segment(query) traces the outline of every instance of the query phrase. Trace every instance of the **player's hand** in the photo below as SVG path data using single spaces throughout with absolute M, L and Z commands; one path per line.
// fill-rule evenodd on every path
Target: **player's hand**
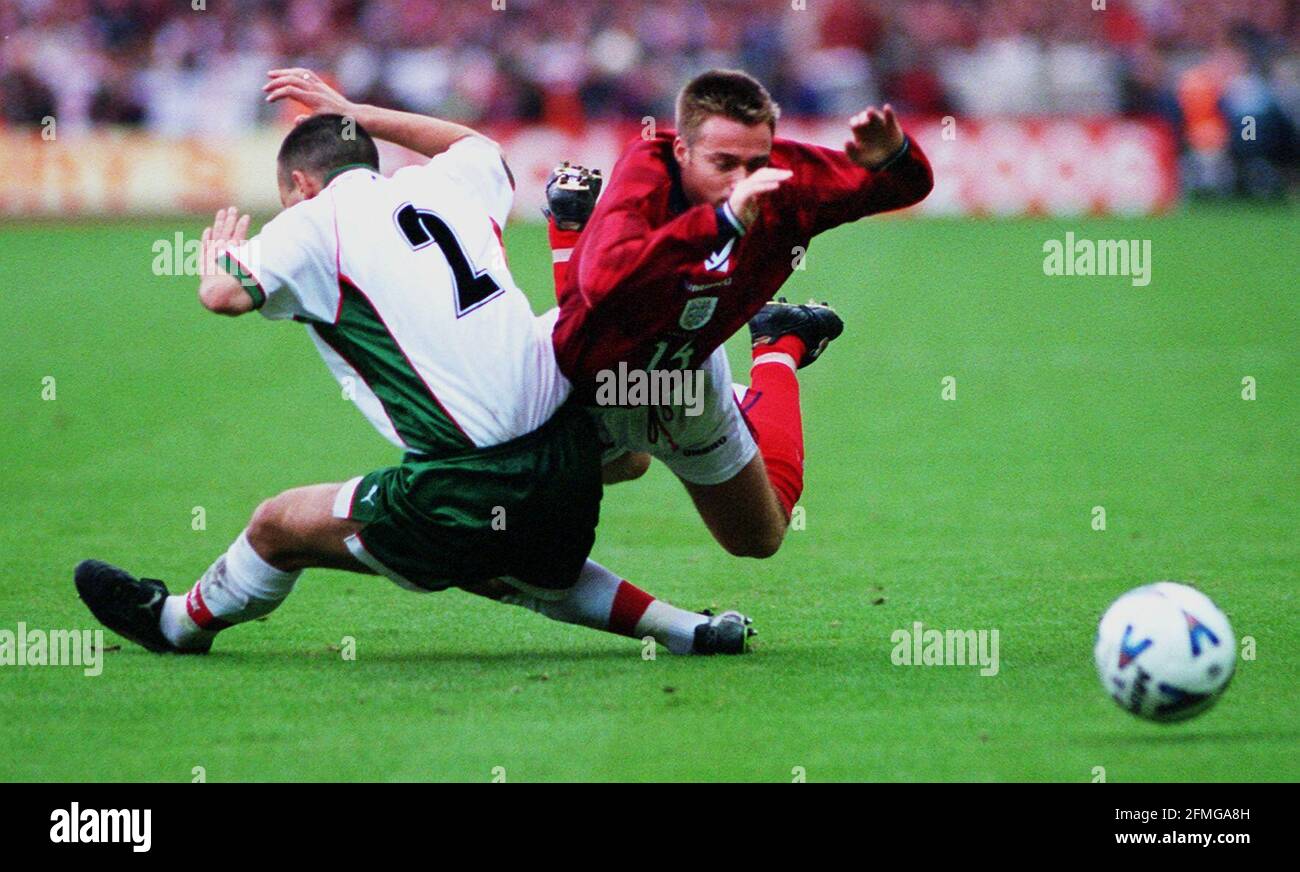
M 793 175 L 791 170 L 772 167 L 762 167 L 738 183 L 733 189 L 728 201 L 731 211 L 747 229 L 756 220 L 759 208 L 759 198 L 763 195 L 775 190 Z
M 305 68 L 285 68 L 268 71 L 268 81 L 263 87 L 267 102 L 274 102 L 285 99 L 294 99 L 308 108 L 311 112 L 295 117 L 295 125 L 314 115 L 325 114 L 336 114 L 351 117 L 357 116 L 358 106 L 350 101 L 321 78 L 319 74 Z
M 241 216 L 236 207 L 222 208 L 216 213 L 213 224 L 202 231 L 201 242 L 203 269 L 201 284 L 224 274 L 218 265 L 219 259 L 228 247 L 236 246 L 246 240 L 251 216 L 246 214 Z
M 892 156 L 904 145 L 904 135 L 890 104 L 886 104 L 881 111 L 872 106 L 850 119 L 852 138 L 846 141 L 844 148 L 847 155 L 856 163 L 869 170 L 876 169 Z

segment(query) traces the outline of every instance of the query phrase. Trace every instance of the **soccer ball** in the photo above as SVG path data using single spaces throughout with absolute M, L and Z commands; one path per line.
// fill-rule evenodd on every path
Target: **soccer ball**
M 1103 687 L 1121 707 L 1140 717 L 1163 723 L 1186 720 L 1207 710 L 1218 700 L 1234 674 L 1237 646 L 1228 619 L 1204 593 L 1186 585 L 1165 581 L 1136 588 L 1117 599 L 1101 618 L 1095 644 L 1095 661 Z

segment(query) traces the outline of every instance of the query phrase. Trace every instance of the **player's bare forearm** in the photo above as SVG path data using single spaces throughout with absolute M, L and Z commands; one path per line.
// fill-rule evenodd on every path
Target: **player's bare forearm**
M 229 249 L 245 241 L 251 216 L 241 216 L 236 208 L 230 207 L 217 211 L 212 226 L 206 227 L 201 236 L 202 250 L 202 271 L 198 291 L 198 297 L 203 306 L 214 313 L 237 317 L 255 308 L 253 296 L 244 286 L 241 279 L 228 273 L 223 264 Z
M 410 149 L 427 157 L 432 157 L 445 151 L 456 142 L 469 136 L 478 135 L 477 131 L 467 126 L 434 117 L 364 104 L 355 104 L 354 118 L 373 136 Z
M 268 103 L 292 98 L 311 111 L 294 120 L 300 121 L 315 114 L 335 114 L 353 118 L 374 137 L 408 148 L 427 157 L 432 157 L 445 151 L 454 143 L 477 132 L 470 127 L 430 116 L 396 110 L 350 101 L 313 71 L 305 68 L 286 68 L 268 71 L 268 82 L 262 87 Z
M 223 273 L 217 276 L 205 277 L 200 283 L 198 294 L 200 301 L 205 308 L 214 313 L 233 317 L 252 311 L 254 307 L 253 298 L 244 288 L 238 278 Z

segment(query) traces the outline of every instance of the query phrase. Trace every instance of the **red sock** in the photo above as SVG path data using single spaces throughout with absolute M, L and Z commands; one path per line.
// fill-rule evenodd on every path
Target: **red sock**
M 755 436 L 770 482 L 788 517 L 802 493 L 804 449 L 798 382 L 794 370 L 782 360 L 756 363 L 751 370 L 751 382 L 741 406 Z M 769 354 L 786 354 L 797 364 L 805 352 L 805 344 L 796 336 L 788 335 L 773 343 L 757 346 L 753 352 L 755 362 Z
M 548 234 L 550 247 L 552 251 L 553 263 L 554 284 L 557 296 L 564 283 L 567 274 L 569 257 L 582 231 L 564 230 L 558 228 L 553 219 L 548 219 Z
M 703 615 L 678 608 L 649 594 L 593 561 L 587 560 L 576 583 L 559 599 L 541 599 L 529 596 L 506 598 L 541 613 L 552 619 L 636 638 L 650 636 L 676 654 L 690 654 L 694 651 L 695 631 L 706 619 Z
M 706 618 L 698 613 L 684 610 L 656 598 L 625 580 L 621 580 L 610 608 L 607 629 L 611 632 L 636 638 L 650 636 L 676 654 L 690 654 L 694 649 L 695 631 Z
M 636 636 L 636 628 L 650 605 L 654 601 L 654 597 L 623 579 L 616 592 L 611 606 L 608 623 L 608 628 L 611 632 L 626 636 Z

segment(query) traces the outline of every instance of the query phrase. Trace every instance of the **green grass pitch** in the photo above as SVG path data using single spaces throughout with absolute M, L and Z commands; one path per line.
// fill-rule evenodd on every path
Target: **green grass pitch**
M 1152 220 L 866 221 L 816 240 L 788 295 L 831 299 L 845 314 L 848 332 L 802 380 L 807 442 L 806 524 L 767 562 L 729 558 L 712 542 L 680 487 L 663 468 L 607 492 L 595 557 L 648 590 L 686 607 L 741 607 L 762 630 L 752 657 L 643 660 L 640 645 L 453 592 L 416 596 L 379 579 L 313 570 L 271 619 L 227 632 L 209 658 L 158 658 L 130 645 L 106 652 L 103 675 L 85 678 L 79 668 L 0 667 L 0 780 L 191 780 L 200 766 L 209 780 L 489 780 L 503 766 L 507 781 L 645 779 L 790 781 L 801 766 L 808 780 L 1092 780 L 1097 766 L 1109 781 L 1300 779 L 1297 386 L 1298 340 L 1295 211 L 1200 210 Z M 394 461 L 395 454 L 342 398 L 299 326 L 210 316 L 195 302 L 192 279 L 153 276 L 153 241 L 201 229 L 195 221 L 0 224 L 0 398 L 1 402 L 0 629 L 97 626 L 74 594 L 71 567 L 93 555 L 185 588 L 230 543 L 260 499 L 294 485 L 342 479 Z M 1163 578 L 1194 581 L 1216 599 L 1256 648 L 1218 708 L 1182 726 L 1147 725 L 1122 712 L 1101 692 L 1090 657 L 1096 618 L 1119 592 Z M 1070 230 L 1079 238 L 1152 239 L 1153 281 L 1044 276 L 1042 242 Z M 893 666 L 890 634 L 917 621 L 929 627 L 1000 630 L 1000 674 L 982 678 L 974 668 Z M 540 226 L 518 226 L 507 237 L 516 277 L 540 306 L 550 298 L 549 258 Z M 730 346 L 738 378 L 747 372 L 743 340 Z M 355 662 L 336 651 L 345 635 L 356 639 Z M 956 378 L 956 401 L 941 399 L 943 377 Z M 1257 380 L 1257 400 L 1241 398 L 1245 376 Z M 1092 507 L 1106 508 L 1106 530 L 1094 531 Z M 192 530 L 195 507 L 202 507 L 207 529 Z M 52 375 L 57 397 L 41 398 Z

